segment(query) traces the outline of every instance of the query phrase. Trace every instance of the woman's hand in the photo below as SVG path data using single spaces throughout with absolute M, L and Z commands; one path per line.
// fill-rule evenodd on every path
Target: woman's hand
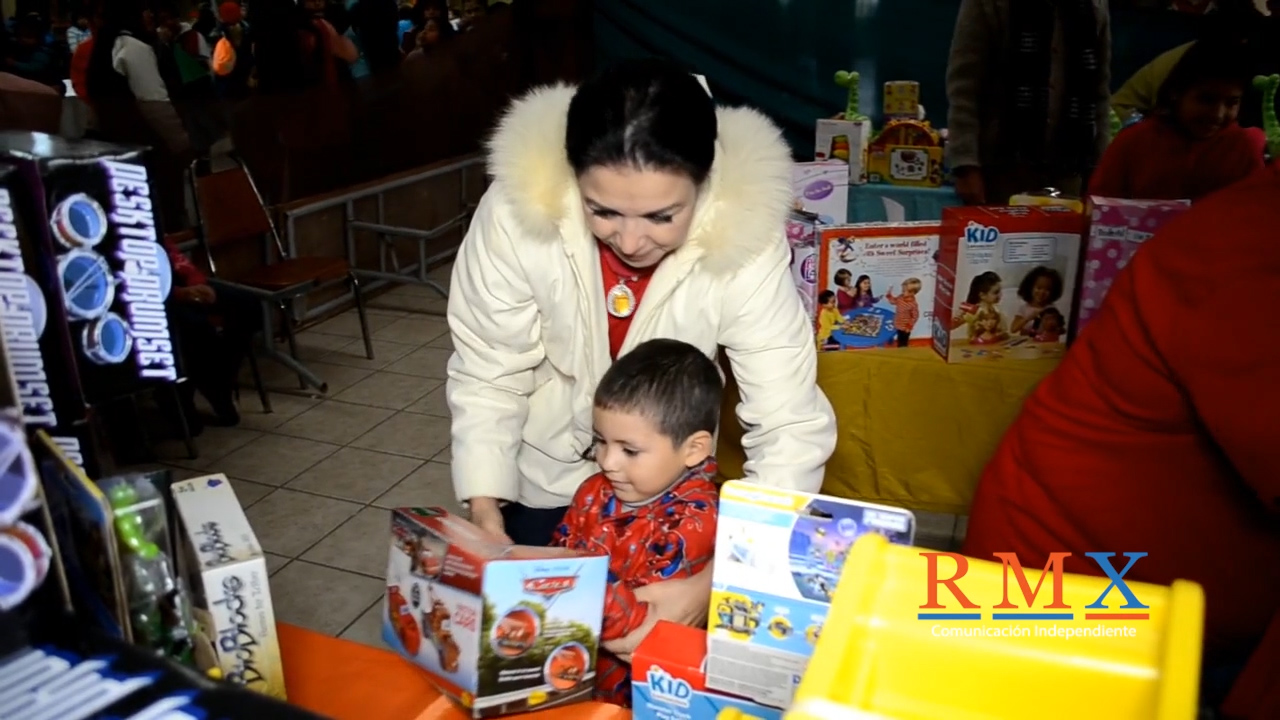
M 712 577 L 712 563 L 708 565 L 694 577 L 664 581 L 639 588 L 635 591 L 637 599 L 649 604 L 649 613 L 644 624 L 627 636 L 603 643 L 604 648 L 629 663 L 630 657 L 643 639 L 660 619 L 696 627 L 705 627 L 709 607 Z
M 505 544 L 514 544 L 505 531 L 504 521 L 497 498 L 478 497 L 467 500 L 470 506 L 472 523 L 478 526 L 492 535 L 501 542 Z

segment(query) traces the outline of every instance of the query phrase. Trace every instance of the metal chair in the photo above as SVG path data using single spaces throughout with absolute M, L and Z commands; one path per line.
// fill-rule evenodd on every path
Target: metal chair
M 359 280 L 346 258 L 308 256 L 292 257 L 287 253 L 269 211 L 248 170 L 237 157 L 235 168 L 198 177 L 193 169 L 188 174 L 196 212 L 195 238 L 208 261 L 211 285 L 215 288 L 250 294 L 261 301 L 263 325 L 262 353 L 297 374 L 302 388 L 312 387 L 322 393 L 327 392 L 327 383 L 299 361 L 291 307 L 295 299 L 342 281 L 350 287 L 359 317 L 367 358 L 374 359 L 372 342 Z M 231 245 L 269 237 L 271 241 L 263 243 L 263 264 L 246 271 L 220 276 L 215 254 Z M 281 328 L 289 347 L 289 355 L 274 348 L 274 316 L 281 315 Z M 264 411 L 272 412 L 269 398 L 256 376 Z

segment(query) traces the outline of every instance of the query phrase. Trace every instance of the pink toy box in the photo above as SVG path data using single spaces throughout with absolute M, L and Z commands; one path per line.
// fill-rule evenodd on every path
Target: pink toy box
M 1191 204 L 1189 200 L 1143 200 L 1117 199 L 1094 196 L 1089 201 L 1090 223 L 1088 243 L 1084 254 L 1082 284 L 1076 321 L 1073 330 L 1073 337 L 1078 334 L 1099 309 L 1114 279 L 1130 260 L 1141 244 L 1153 235 L 1163 225 L 1187 210 Z
M 817 282 L 818 262 L 817 237 L 819 222 L 816 214 L 799 211 L 793 211 L 785 226 L 792 255 L 791 268 L 792 276 L 807 316 L 811 318 L 815 317 L 817 310 Z

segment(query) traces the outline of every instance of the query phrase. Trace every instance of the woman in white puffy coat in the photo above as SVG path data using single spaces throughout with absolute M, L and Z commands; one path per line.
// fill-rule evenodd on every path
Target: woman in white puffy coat
M 649 338 L 674 338 L 693 344 L 712 358 L 724 347 L 743 399 L 736 416 L 745 429 L 746 480 L 816 492 L 837 437 L 832 407 L 817 385 L 814 334 L 791 278 L 784 226 L 791 204 L 791 153 L 776 127 L 762 114 L 746 108 L 718 108 L 698 79 L 662 61 L 648 60 L 622 63 L 577 90 L 563 86 L 538 89 L 512 104 L 489 146 L 492 183 L 480 203 L 453 269 L 448 317 L 456 352 L 449 363 L 447 393 L 452 416 L 452 477 L 459 500 L 469 503 L 476 524 L 521 544 L 546 544 L 580 483 L 599 469 L 582 456 L 593 445 L 592 397 L 598 381 L 614 359 Z

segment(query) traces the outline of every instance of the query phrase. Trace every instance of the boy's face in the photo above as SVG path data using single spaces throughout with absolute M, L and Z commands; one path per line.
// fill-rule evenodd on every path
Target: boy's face
M 698 465 L 710 455 L 711 435 L 702 430 L 679 444 L 660 432 L 651 420 L 639 413 L 595 408 L 593 414 L 595 433 L 595 459 L 611 484 L 619 500 L 628 503 L 644 502 L 660 494 L 673 484 L 688 468 Z

